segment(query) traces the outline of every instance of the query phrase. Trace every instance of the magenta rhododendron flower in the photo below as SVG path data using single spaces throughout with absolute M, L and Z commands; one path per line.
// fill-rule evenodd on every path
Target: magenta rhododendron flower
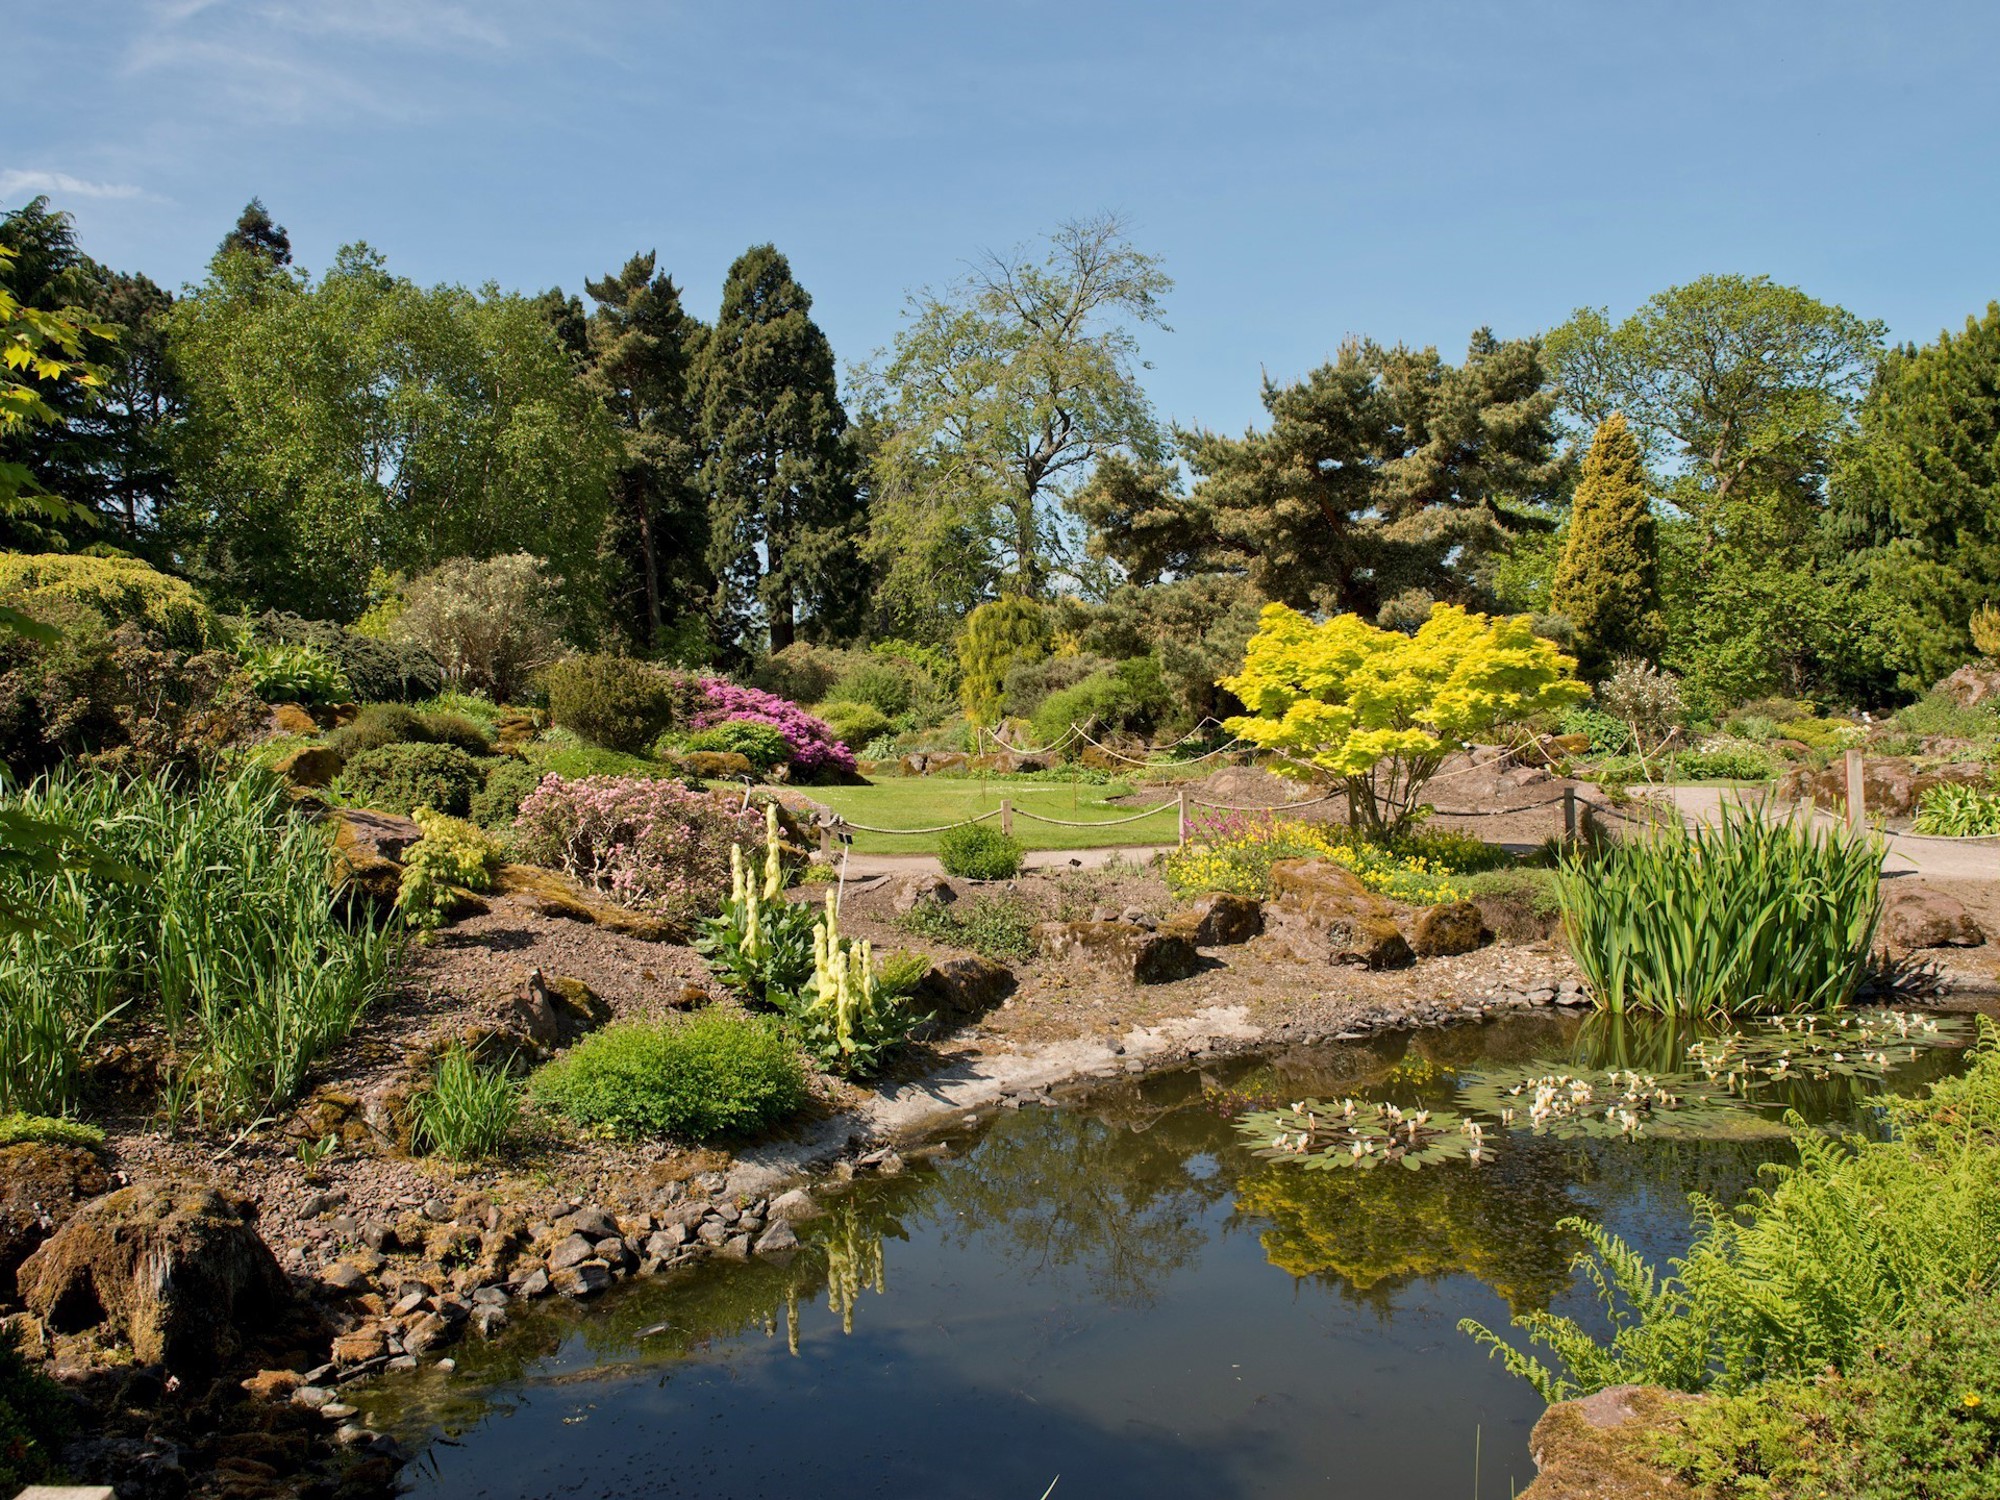
M 700 729 L 731 720 L 763 723 L 778 731 L 787 744 L 792 765 L 799 774 L 851 773 L 856 769 L 852 750 L 835 738 L 828 725 L 786 698 L 718 678 L 702 678 L 699 684 L 706 706 L 697 712 L 690 727 Z

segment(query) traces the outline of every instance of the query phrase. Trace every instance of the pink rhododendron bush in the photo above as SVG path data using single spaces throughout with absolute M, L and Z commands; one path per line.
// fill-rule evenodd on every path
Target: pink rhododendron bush
M 606 776 L 571 779 L 549 774 L 522 803 L 514 827 L 518 854 L 523 860 L 561 871 L 608 894 L 616 903 L 685 923 L 717 912 L 728 893 L 731 844 L 759 842 L 761 814 L 742 808 L 737 794 L 693 791 L 674 781 Z
M 827 724 L 786 698 L 710 676 L 699 681 L 704 703 L 692 721 L 691 727 L 698 730 L 729 721 L 763 723 L 775 729 L 786 740 L 794 772 L 805 777 L 833 774 L 853 774 L 857 765 L 852 751 L 835 737 Z

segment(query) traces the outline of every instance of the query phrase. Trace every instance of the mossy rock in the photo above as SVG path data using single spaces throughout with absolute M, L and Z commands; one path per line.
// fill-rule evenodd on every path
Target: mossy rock
M 721 751 L 691 751 L 679 756 L 679 767 L 687 774 L 706 780 L 735 780 L 754 775 L 752 762 L 739 752 Z
M 1691 1500 L 1693 1493 L 1678 1477 L 1658 1467 L 1651 1457 L 1659 1434 L 1680 1425 L 1686 1406 L 1701 1399 L 1654 1386 L 1610 1386 L 1589 1396 L 1551 1406 L 1537 1422 L 1530 1437 L 1530 1450 L 1540 1471 L 1535 1481 L 1520 1493 L 1519 1500 Z
M 673 923 L 659 917 L 622 908 L 561 873 L 536 866 L 506 864 L 494 878 L 494 895 L 517 900 L 539 915 L 581 922 L 639 939 L 659 942 L 676 940 L 686 935 Z
M 15 1274 L 21 1264 L 80 1204 L 109 1190 L 113 1184 L 97 1151 L 82 1146 L 62 1144 L 20 1144 L 0 1148 L 0 1304 L 15 1301 Z
M 272 764 L 272 771 L 296 788 L 313 789 L 327 787 L 343 767 L 344 761 L 339 752 L 326 745 L 307 745 L 291 750 Z

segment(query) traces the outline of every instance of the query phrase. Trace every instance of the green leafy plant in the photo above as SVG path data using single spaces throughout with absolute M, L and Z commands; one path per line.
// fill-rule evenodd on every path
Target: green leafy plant
M 482 1068 L 463 1044 L 455 1044 L 440 1057 L 427 1087 L 413 1098 L 416 1144 L 426 1152 L 456 1161 L 478 1160 L 499 1153 L 519 1119 L 522 1092 L 505 1067 Z
M 313 647 L 300 644 L 273 643 L 253 646 L 243 653 L 242 660 L 251 687 L 261 699 L 271 703 L 294 702 L 311 705 L 345 702 L 352 696 L 352 687 L 339 662 Z
M 1560 732 L 1565 735 L 1582 735 L 1589 738 L 1592 753 L 1618 753 L 1628 748 L 1632 740 L 1631 730 L 1625 723 L 1599 708 L 1588 705 L 1577 705 L 1566 710 L 1558 720 Z
M 1713 780 L 1757 782 L 1769 779 L 1773 773 L 1773 766 L 1767 754 L 1754 746 L 1739 745 L 1680 752 L 1673 760 L 1674 771 L 1680 779 L 1696 781 Z
M 893 728 L 891 719 L 870 703 L 842 701 L 829 701 L 816 709 L 815 714 L 826 722 L 834 737 L 858 752 L 879 737 L 890 733 Z
M 1928 788 L 1921 795 L 1913 826 L 1917 833 L 1945 836 L 1968 837 L 2000 834 L 2000 789 L 1947 781 Z
M 778 1123 L 796 1111 L 807 1098 L 807 1081 L 798 1052 L 776 1023 L 713 1007 L 681 1021 L 616 1023 L 595 1033 L 532 1075 L 529 1092 L 536 1103 L 584 1127 L 624 1137 L 665 1136 L 697 1143 L 724 1134 L 744 1135 Z
M 1019 841 L 984 823 L 948 828 L 938 837 L 939 859 L 945 873 L 961 878 L 985 880 L 1009 880 L 1020 873 L 1025 850 Z
M 457 746 L 425 743 L 393 743 L 363 752 L 349 760 L 333 785 L 333 791 L 344 803 L 407 816 L 421 806 L 461 818 L 469 810 L 471 797 L 483 785 L 484 773 L 478 761 Z
M 646 749 L 675 719 L 677 688 L 673 675 L 649 663 L 622 656 L 593 654 L 570 657 L 548 668 L 544 675 L 551 721 L 604 748 L 633 753 Z
M 815 917 L 812 908 L 783 900 L 786 875 L 776 804 L 766 808 L 766 839 L 761 869 L 750 869 L 741 844 L 731 845 L 731 895 L 718 916 L 705 922 L 695 945 L 715 974 L 752 1002 L 780 1006 L 807 981 L 814 970 Z
M 1880 909 L 1880 845 L 1836 830 L 1819 830 L 1801 819 L 1774 820 L 1725 803 L 1718 824 L 1688 829 L 1672 823 L 1594 851 L 1577 851 L 1564 859 L 1557 884 L 1571 946 L 1599 1007 L 1703 1014 L 1831 1010 L 1847 1003 L 1864 975 Z
M 803 1050 L 822 1068 L 846 1076 L 864 1076 L 877 1070 L 927 1017 L 916 1014 L 906 1003 L 906 994 L 882 983 L 868 940 L 845 940 L 838 932 L 837 893 L 829 890 L 823 915 L 813 929 L 813 976 L 799 991 L 785 998 L 782 1007 Z
M 910 950 L 893 950 L 876 960 L 876 983 L 882 991 L 893 996 L 907 996 L 914 993 L 934 965 L 928 955 Z
M 504 859 L 498 846 L 473 823 L 418 807 L 413 816 L 424 835 L 407 851 L 396 903 L 411 927 L 431 931 L 444 925 L 460 903 L 459 891 L 487 892 Z
M 1020 896 L 1010 893 L 992 893 L 970 897 L 947 906 L 932 902 L 921 903 L 895 920 L 904 931 L 938 942 L 968 949 L 995 960 L 1021 959 L 1033 955 L 1035 915 Z
M 767 771 L 790 760 L 791 746 L 782 733 L 772 725 L 748 720 L 727 720 L 698 731 L 686 737 L 682 744 L 687 751 L 742 754 L 758 771 Z
M 425 711 L 412 706 L 392 703 L 378 703 L 364 706 L 353 720 L 328 734 L 327 744 L 348 759 L 363 752 L 398 743 L 450 744 L 477 756 L 490 752 L 489 736 L 480 721 L 469 716 L 447 710 Z

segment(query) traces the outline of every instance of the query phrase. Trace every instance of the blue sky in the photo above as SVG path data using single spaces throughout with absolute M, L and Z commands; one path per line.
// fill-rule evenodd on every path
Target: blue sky
M 0 42 L 40 93 L 0 129 L 0 205 L 44 191 L 74 213 L 87 251 L 172 286 L 193 279 L 247 197 L 261 195 L 314 270 L 344 241 L 365 237 L 414 279 L 576 289 L 638 249 L 656 248 L 698 312 L 711 315 L 729 259 L 766 238 L 788 253 L 844 363 L 891 339 L 907 288 L 951 279 L 971 255 L 1029 240 L 1064 218 L 1115 209 L 1176 279 L 1167 332 L 1148 334 L 1149 389 L 1165 417 L 1235 430 L 1256 419 L 1259 373 L 1295 377 L 1329 356 L 1348 331 L 1460 352 L 1474 326 L 1532 333 L 1587 302 L 1624 312 L 1655 290 L 1712 270 L 1771 274 L 1926 341 L 2000 294 L 2000 122 L 1991 70 L 2000 51 L 2000 4 L 1700 3 L 1092 3 L 627 3 L 575 0 L 0 0 Z

